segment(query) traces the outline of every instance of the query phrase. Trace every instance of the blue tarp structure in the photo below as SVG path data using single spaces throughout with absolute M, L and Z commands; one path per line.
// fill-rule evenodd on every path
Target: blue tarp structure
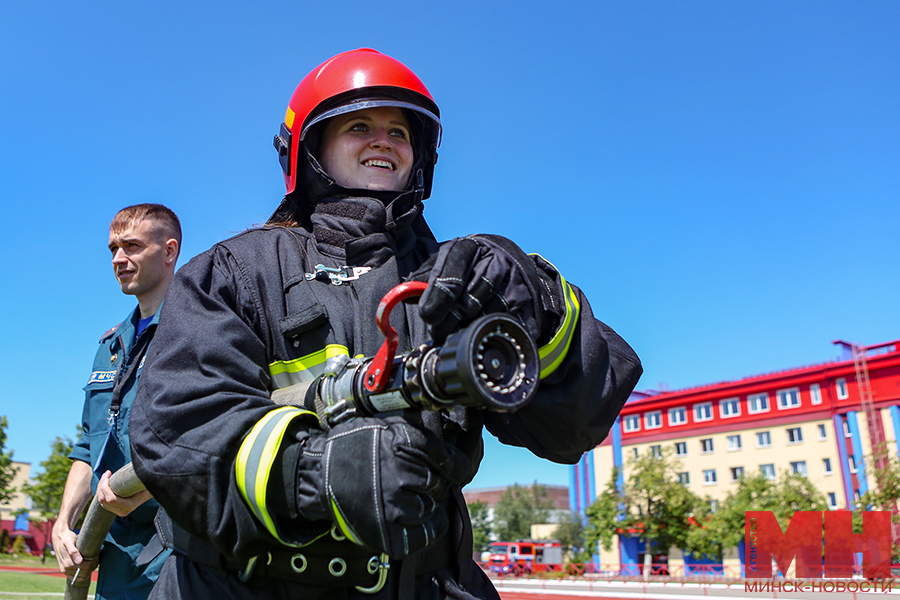
M 29 516 L 26 512 L 25 514 L 21 514 L 16 517 L 14 527 L 14 531 L 22 531 L 27 532 L 29 529 Z

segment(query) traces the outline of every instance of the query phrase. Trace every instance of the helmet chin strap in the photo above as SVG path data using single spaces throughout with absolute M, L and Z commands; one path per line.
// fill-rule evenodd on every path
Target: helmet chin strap
M 359 197 L 372 197 L 380 200 L 386 205 L 398 197 L 412 192 L 417 202 L 422 201 L 424 194 L 424 170 L 422 160 L 417 160 L 413 167 L 411 175 L 405 189 L 401 190 L 374 190 L 363 188 L 347 188 L 338 184 L 333 177 L 328 174 L 313 153 L 304 145 L 305 152 L 311 178 L 304 178 L 308 201 L 315 203 L 320 197 L 335 195 L 341 195 Z

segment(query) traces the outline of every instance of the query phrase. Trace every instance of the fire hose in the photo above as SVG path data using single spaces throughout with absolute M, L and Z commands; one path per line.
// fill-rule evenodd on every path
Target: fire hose
M 96 558 L 99 554 L 104 541 L 116 515 L 100 506 L 99 501 L 95 495 L 90 505 L 75 544 L 82 557 Z M 145 489 L 144 485 L 138 478 L 134 471 L 132 464 L 128 463 L 113 474 L 110 480 L 110 487 L 117 496 L 124 497 L 129 497 Z M 80 568 L 75 575 L 67 579 L 64 600 L 86 600 L 91 582 L 90 576 L 79 580 Z

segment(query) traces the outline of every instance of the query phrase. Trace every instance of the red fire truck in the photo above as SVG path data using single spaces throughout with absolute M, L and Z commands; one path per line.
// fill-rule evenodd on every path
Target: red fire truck
M 482 553 L 482 559 L 493 572 L 500 574 L 519 574 L 553 570 L 560 570 L 562 565 L 562 548 L 560 542 L 531 540 L 518 540 L 513 542 L 495 542 L 491 544 L 489 551 Z

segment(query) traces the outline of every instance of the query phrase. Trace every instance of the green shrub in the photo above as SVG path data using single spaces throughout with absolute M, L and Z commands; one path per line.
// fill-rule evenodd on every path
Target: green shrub
M 12 554 L 28 554 L 29 550 L 27 546 L 23 537 L 20 535 L 15 538 L 12 548 Z

